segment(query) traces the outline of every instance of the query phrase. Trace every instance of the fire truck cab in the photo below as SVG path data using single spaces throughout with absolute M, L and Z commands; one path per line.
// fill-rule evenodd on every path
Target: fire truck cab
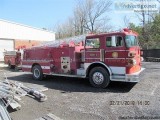
M 96 34 L 92 34 L 84 36 L 80 36 L 66 39 L 67 40 L 60 40 L 53 43 L 48 43 L 44 45 L 35 47 L 29 49 L 25 49 L 22 64 L 22 71 L 33 72 L 33 78 L 37 80 L 42 80 L 45 75 L 64 76 L 71 77 L 75 77 L 88 78 L 92 86 L 104 88 L 108 86 L 111 81 L 134 82 L 138 82 L 140 73 L 145 69 L 141 67 L 141 58 L 140 53 L 141 55 L 140 49 L 137 38 L 138 34 L 131 30 L 127 29 L 123 29 L 123 31 L 117 32 L 106 33 Z

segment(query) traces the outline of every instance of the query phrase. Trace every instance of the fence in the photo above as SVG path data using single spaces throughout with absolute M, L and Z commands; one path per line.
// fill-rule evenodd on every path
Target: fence
M 152 62 L 160 62 L 160 49 L 151 49 L 147 50 L 142 50 L 143 52 L 143 57 L 145 61 Z

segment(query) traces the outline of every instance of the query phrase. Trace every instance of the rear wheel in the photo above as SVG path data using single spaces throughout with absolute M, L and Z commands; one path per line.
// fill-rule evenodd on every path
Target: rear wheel
M 42 80 L 43 79 L 43 75 L 42 68 L 41 69 L 40 65 L 35 65 L 32 69 L 33 78 L 36 80 Z
M 11 69 L 11 64 L 12 63 L 8 62 L 8 68 Z
M 96 67 L 92 69 L 89 74 L 89 80 L 91 85 L 95 87 L 101 88 L 105 88 L 109 85 L 110 81 L 109 75 L 107 71 L 105 71 L 107 70 L 101 67 Z
M 13 64 L 12 66 L 10 61 L 8 61 L 8 68 L 10 69 L 14 69 L 15 67 Z

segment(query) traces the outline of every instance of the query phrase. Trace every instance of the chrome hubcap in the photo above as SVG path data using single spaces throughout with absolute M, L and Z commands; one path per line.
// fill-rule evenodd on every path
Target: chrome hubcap
M 40 75 L 40 72 L 37 68 L 35 69 L 34 70 L 34 75 L 37 79 Z
M 104 80 L 104 78 L 103 74 L 99 72 L 96 72 L 94 73 L 92 78 L 94 83 L 97 84 L 102 84 Z

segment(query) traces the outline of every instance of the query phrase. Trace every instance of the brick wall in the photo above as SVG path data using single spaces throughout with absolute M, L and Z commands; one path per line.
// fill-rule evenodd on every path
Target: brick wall
M 28 40 L 15 40 L 15 46 L 14 44 L 15 48 L 16 49 L 20 49 L 29 48 L 33 46 L 39 45 L 42 41 Z

